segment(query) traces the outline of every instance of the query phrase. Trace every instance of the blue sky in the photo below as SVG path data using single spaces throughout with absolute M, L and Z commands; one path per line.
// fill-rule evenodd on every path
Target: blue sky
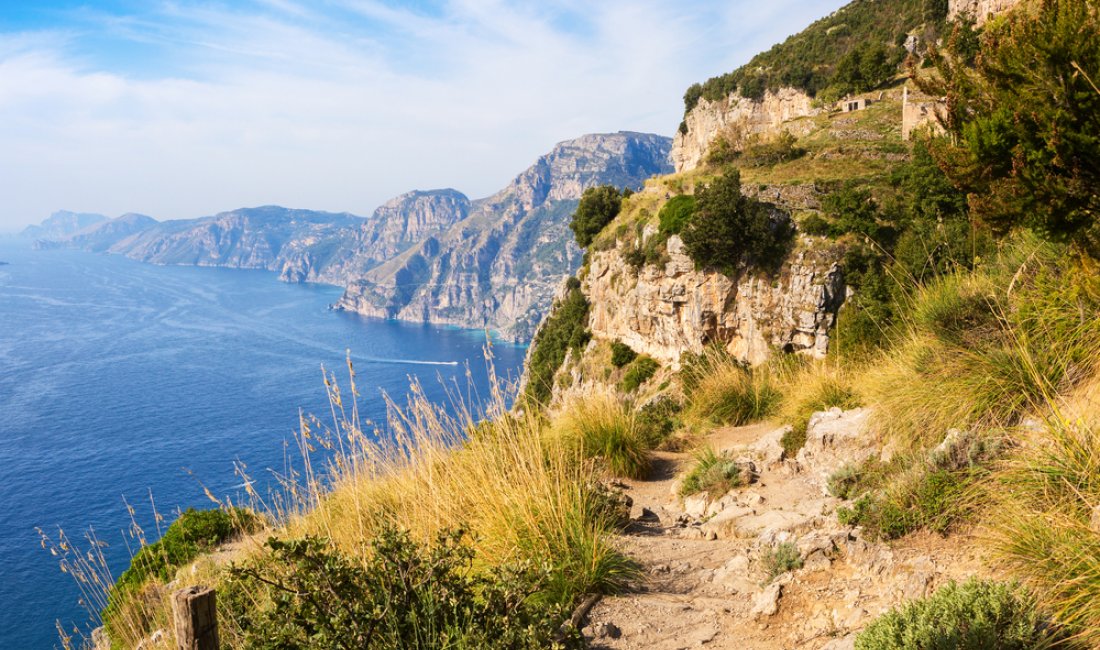
M 591 132 L 637 130 L 671 135 L 680 121 L 683 90 L 692 83 L 735 68 L 756 53 L 845 4 L 842 0 L 734 0 L 701 2 L 657 0 L 473 0 L 394 2 L 375 0 L 249 0 L 240 2 L 167 0 L 0 0 L 0 231 L 17 229 L 58 209 L 102 212 L 111 216 L 134 210 L 162 219 L 200 216 L 238 207 L 271 204 L 367 214 L 386 199 L 407 190 L 451 186 L 477 199 L 498 189 L 557 142 Z

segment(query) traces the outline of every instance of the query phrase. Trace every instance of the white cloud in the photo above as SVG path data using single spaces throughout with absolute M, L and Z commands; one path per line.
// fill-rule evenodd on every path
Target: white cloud
M 100 17 L 103 33 L 158 54 L 157 61 L 123 66 L 83 46 L 89 34 L 71 29 L 0 36 L 0 228 L 12 230 L 60 208 L 117 214 L 136 210 L 161 218 L 192 217 L 241 206 L 271 203 L 365 214 L 390 196 L 414 188 L 453 186 L 477 198 L 496 190 L 556 142 L 590 132 L 626 129 L 672 134 L 680 118 L 682 92 L 690 83 L 727 70 L 841 3 L 792 0 L 685 5 L 651 0 L 590 2 L 510 3 L 497 0 L 454 0 L 432 15 L 367 0 L 342 0 L 321 14 L 315 4 L 262 0 L 263 8 L 252 12 L 207 6 L 194 10 L 165 4 L 157 13 L 124 19 Z

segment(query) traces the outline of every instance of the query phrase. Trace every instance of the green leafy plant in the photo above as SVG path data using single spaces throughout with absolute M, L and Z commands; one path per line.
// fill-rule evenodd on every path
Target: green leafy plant
M 705 492 L 714 498 L 725 494 L 731 490 L 749 484 L 752 479 L 751 471 L 746 465 L 739 463 L 727 453 L 718 453 L 709 447 L 705 447 L 696 453 L 694 463 L 690 471 L 685 475 L 680 488 L 681 495 L 686 496 Z
M 573 232 L 580 247 L 587 248 L 606 225 L 613 221 L 622 208 L 623 193 L 612 185 L 603 185 L 586 189 L 583 193 L 577 208 L 570 223 L 570 228 Z
M 777 217 L 768 205 L 742 195 L 739 169 L 730 168 L 708 186 L 698 189 L 696 193 L 694 214 L 682 231 L 681 236 L 687 253 L 698 268 L 716 268 L 728 273 L 737 272 L 743 265 L 774 267 L 785 257 L 786 249 L 793 231 L 788 221 Z
M 611 362 L 614 367 L 621 368 L 632 362 L 638 355 L 630 346 L 620 341 L 614 341 L 611 345 Z
M 785 573 L 798 569 L 803 566 L 803 561 L 797 546 L 791 542 L 783 542 L 774 546 L 765 553 L 762 558 L 762 564 L 766 577 L 765 583 L 770 583 L 776 578 Z
M 857 650 L 1032 650 L 1050 646 L 1053 640 L 1036 611 L 1034 601 L 1014 586 L 995 582 L 971 579 L 961 584 L 951 582 L 928 597 L 907 603 L 877 618 L 856 637 L 855 646 Z
M 679 417 L 683 407 L 681 403 L 666 396 L 661 396 L 649 402 L 637 411 L 635 419 L 635 427 L 638 436 L 648 449 L 655 449 L 664 445 L 671 435 L 679 426 Z
M 680 234 L 693 215 L 695 207 L 695 198 L 690 195 L 678 195 L 668 200 L 661 208 L 658 214 L 659 224 L 659 232 L 666 235 Z
M 528 375 L 524 397 L 535 406 L 544 405 L 551 396 L 554 376 L 563 363 L 568 349 L 579 350 L 586 345 L 590 337 L 587 327 L 588 314 L 590 306 L 577 280 L 571 277 L 564 298 L 556 304 L 535 336 L 527 369 Z
M 620 388 L 625 392 L 634 392 L 654 375 L 659 367 L 658 363 L 650 357 L 643 355 L 635 359 L 627 369 L 620 383 Z
M 540 648 L 549 646 L 565 612 L 557 607 L 540 605 L 531 599 L 547 576 L 531 568 L 497 569 L 484 574 L 475 570 L 473 550 L 462 542 L 463 531 L 442 531 L 431 546 L 417 544 L 404 532 L 387 526 L 372 540 L 364 561 L 354 561 L 331 546 L 326 539 L 311 537 L 287 540 L 268 539 L 269 554 L 233 568 L 223 589 L 222 608 L 239 626 L 245 648 L 298 648 L 313 647 L 357 649 L 433 648 Z

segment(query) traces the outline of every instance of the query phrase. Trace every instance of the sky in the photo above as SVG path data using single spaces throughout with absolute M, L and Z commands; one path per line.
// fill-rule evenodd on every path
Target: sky
M 117 215 L 135 211 L 161 219 L 198 217 L 236 208 L 271 204 L 365 215 L 389 198 L 409 190 L 454 187 L 475 199 L 495 192 L 560 141 L 590 133 L 629 130 L 672 135 L 682 116 L 682 94 L 690 84 L 734 69 L 758 53 L 846 3 L 842 0 L 467 0 L 394 2 L 385 0 L 204 0 L 0 0 L 0 232 L 17 230 L 60 209 Z

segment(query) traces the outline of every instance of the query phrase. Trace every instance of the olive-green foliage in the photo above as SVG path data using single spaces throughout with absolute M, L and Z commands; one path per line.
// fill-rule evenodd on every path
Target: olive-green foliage
M 528 568 L 479 571 L 474 568 L 474 554 L 459 532 L 443 531 L 430 547 L 415 543 L 406 532 L 387 527 L 372 541 L 365 561 L 354 560 L 338 551 L 325 539 L 311 537 L 289 540 L 268 539 L 268 553 L 232 569 L 218 599 L 224 618 L 236 623 L 245 648 L 262 649 L 290 648 L 375 649 L 495 648 L 519 649 L 548 647 L 565 613 L 560 608 L 540 605 L 530 597 L 538 591 L 546 575 Z
M 614 367 L 621 368 L 631 362 L 637 357 L 637 353 L 628 345 L 619 341 L 614 341 L 611 345 L 611 362 Z
M 891 70 L 886 67 L 892 61 L 895 66 L 905 53 L 901 46 L 907 33 L 918 31 L 924 42 L 933 42 L 947 14 L 946 0 L 895 0 L 888 2 L 869 0 L 857 0 L 833 14 L 817 21 L 801 32 L 755 57 L 739 69 L 690 86 L 684 95 L 685 113 L 690 112 L 702 97 L 715 102 L 735 91 L 746 97 L 761 98 L 766 90 L 787 87 L 802 89 L 812 96 L 832 86 L 830 94 L 836 96 L 854 88 L 847 78 L 847 84 L 837 81 L 839 63 L 851 56 L 856 59 L 859 81 L 865 83 L 884 78 Z M 866 56 L 868 74 L 864 75 L 861 51 L 870 50 L 874 56 Z M 886 61 L 880 65 L 879 49 Z
M 752 478 L 747 467 L 739 463 L 727 452 L 717 453 L 709 447 L 703 447 L 695 456 L 694 464 L 681 483 L 680 494 L 686 496 L 704 492 L 713 497 L 720 497 L 734 488 L 749 484 Z
M 745 196 L 741 193 L 740 171 L 729 167 L 724 174 L 696 192 L 695 212 L 681 233 L 686 251 L 698 268 L 714 268 L 729 273 L 737 272 L 745 265 L 774 268 L 782 261 L 793 232 L 788 221 L 773 217 L 773 211 L 768 205 Z
M 636 390 L 654 375 L 659 366 L 655 360 L 647 356 L 643 355 L 635 359 L 627 369 L 620 384 L 620 388 L 625 392 L 632 392 Z
M 924 81 L 925 90 L 949 97 L 945 125 L 954 138 L 938 140 L 934 152 L 950 178 L 968 194 L 972 212 L 1002 232 L 1022 225 L 1055 240 L 1071 240 L 1092 255 L 1100 257 L 1100 230 L 1096 217 L 1100 207 L 1100 106 L 1100 5 L 1092 0 L 1041 0 L 1032 11 L 1013 12 L 988 26 L 981 40 L 981 53 L 972 69 L 968 64 L 968 52 L 933 53 L 939 74 Z
M 670 436 L 680 425 L 680 420 L 679 416 L 683 408 L 681 403 L 667 396 L 661 396 L 651 401 L 638 410 L 635 419 L 635 428 L 638 436 L 648 449 L 657 449 L 667 442 Z
M 749 167 L 761 167 L 770 166 L 797 159 L 805 155 L 807 151 L 796 144 L 797 140 L 794 135 L 787 131 L 784 131 L 774 138 L 748 142 L 738 157 L 742 164 Z
M 250 511 L 238 508 L 225 511 L 216 509 L 208 510 L 197 510 L 190 508 L 181 514 L 177 520 L 170 525 L 160 539 L 141 548 L 131 560 L 131 564 L 119 577 L 109 594 L 107 606 L 101 615 L 109 634 L 117 641 L 123 638 L 116 628 L 116 620 L 127 600 L 133 598 L 145 583 L 153 578 L 166 582 L 172 579 L 177 569 L 238 533 L 251 531 L 259 525 L 260 519 Z
M 1013 585 L 971 579 L 961 584 L 953 582 L 941 588 L 929 597 L 909 602 L 892 610 L 873 621 L 855 639 L 856 650 L 1035 650 L 1049 646 L 1052 640 L 1035 609 L 1034 601 Z
M 594 394 L 584 399 L 575 400 L 565 408 L 551 424 L 551 429 L 564 439 L 567 444 L 577 449 L 582 457 L 597 459 L 615 476 L 638 479 L 644 478 L 650 467 L 648 448 L 638 434 L 633 411 L 609 395 Z
M 691 195 L 678 195 L 668 200 L 658 213 L 659 225 L 659 232 L 667 235 L 680 234 L 691 218 L 695 208 L 695 198 Z
M 567 294 L 555 307 L 535 336 L 527 369 L 528 377 L 524 397 L 535 405 L 544 405 L 552 393 L 554 377 L 564 361 L 568 349 L 581 350 L 591 337 L 587 327 L 589 304 L 581 289 L 580 282 L 571 277 Z
M 595 186 L 585 190 L 570 223 L 570 227 L 575 235 L 578 244 L 583 248 L 587 248 L 606 225 L 610 223 L 618 214 L 622 206 L 623 194 L 618 189 L 610 185 Z
M 802 567 L 803 561 L 797 545 L 788 541 L 779 543 L 767 551 L 762 558 L 762 562 L 766 577 L 765 583 L 769 583 L 781 575 Z
M 894 76 L 905 53 L 905 49 L 893 46 L 888 49 L 880 42 L 872 42 L 863 47 L 853 49 L 838 62 L 833 80 L 833 86 L 838 94 L 866 92 L 877 87 Z

